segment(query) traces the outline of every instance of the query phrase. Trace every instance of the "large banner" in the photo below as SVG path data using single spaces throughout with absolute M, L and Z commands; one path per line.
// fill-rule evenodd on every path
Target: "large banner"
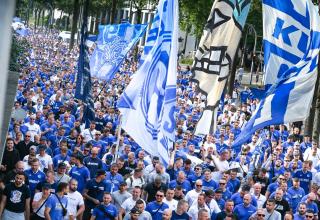
M 122 128 L 144 149 L 153 156 L 158 155 L 166 165 L 169 160 L 169 150 L 173 148 L 173 143 L 175 140 L 175 119 L 174 117 L 176 98 L 177 63 L 178 45 L 178 0 L 160 0 L 155 17 L 148 35 L 142 58 L 142 62 L 138 70 L 135 74 L 132 80 L 122 95 L 119 101 L 118 106 L 123 116 L 123 123 Z
M 311 0 L 298 0 L 304 3 L 303 8 L 299 8 L 300 12 L 304 11 L 304 14 L 297 14 L 296 7 L 292 7 L 292 2 L 298 2 L 294 0 L 279 1 L 273 0 L 280 4 L 274 4 L 280 8 L 283 14 L 288 13 L 286 14 L 294 13 L 296 18 L 300 16 L 300 22 L 304 22 L 308 27 L 308 30 L 303 27 L 303 31 L 298 29 L 297 32 L 300 32 L 301 36 L 308 36 L 306 40 L 303 44 L 307 43 L 306 48 L 299 61 L 299 62 L 284 72 L 277 82 L 269 90 L 266 98 L 261 101 L 253 115 L 236 140 L 234 144 L 236 147 L 248 140 L 255 131 L 269 125 L 281 124 L 304 120 L 308 116 L 313 97 L 315 84 L 317 76 L 317 69 L 320 46 L 320 18 L 317 10 L 314 6 Z M 291 18 L 290 23 L 286 23 L 286 27 L 297 28 L 297 22 Z M 293 51 L 299 50 L 299 43 L 293 41 L 290 43 L 296 47 Z M 283 42 L 279 42 L 277 46 L 281 46 Z M 271 14 L 269 19 L 273 20 L 275 19 L 270 17 L 273 15 Z M 264 1 L 269 3 L 272 1 Z
M 99 33 L 97 41 L 97 45 L 90 59 L 91 76 L 110 81 L 118 70 L 126 55 L 143 35 L 148 25 L 141 24 L 133 25 L 126 23 L 116 25 L 99 25 Z
M 192 70 L 193 74 L 191 80 L 197 83 L 199 89 L 206 97 L 206 105 L 202 115 L 196 127 L 195 134 L 207 134 L 212 133 L 215 128 L 215 121 L 217 117 L 217 112 L 219 104 L 231 67 L 232 61 L 235 55 L 250 6 L 250 0 L 216 0 L 213 5 L 211 12 L 203 33 L 195 59 Z
M 263 83 L 269 87 L 277 82 L 287 70 L 297 64 L 304 55 L 307 49 L 308 43 L 310 39 L 310 9 L 316 6 L 311 5 L 307 7 L 309 1 L 303 0 L 288 0 L 284 1 L 274 0 L 263 0 L 263 32 L 264 38 L 263 42 L 264 48 L 264 70 L 265 74 Z

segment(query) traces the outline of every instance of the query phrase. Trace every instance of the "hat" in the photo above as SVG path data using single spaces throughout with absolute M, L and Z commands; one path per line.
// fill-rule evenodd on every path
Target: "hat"
M 130 212 L 132 214 L 141 214 L 140 210 L 139 210 L 135 207 L 133 207 Z
M 211 154 L 207 155 L 206 159 L 213 160 L 213 158 Z
M 154 156 L 153 159 L 154 160 L 158 161 L 159 160 L 160 160 L 158 156 Z
M 120 186 L 127 186 L 127 183 L 126 182 L 122 182 L 121 184 L 120 182 Z
M 44 145 L 40 145 L 38 146 L 39 150 L 45 150 L 46 148 L 46 146 Z
M 96 176 L 105 175 L 106 173 L 106 171 L 101 169 L 96 172 Z
M 29 150 L 33 150 L 36 151 L 37 149 L 38 148 L 34 145 L 32 145 Z
M 223 190 L 221 188 L 217 188 L 215 191 L 215 193 L 223 193 Z
M 41 141 L 47 141 L 47 138 L 44 136 L 42 136 L 40 140 Z
M 66 164 L 64 162 L 60 162 L 58 165 L 58 168 L 66 168 Z
M 49 183 L 45 183 L 42 185 L 42 189 L 51 189 L 51 185 Z

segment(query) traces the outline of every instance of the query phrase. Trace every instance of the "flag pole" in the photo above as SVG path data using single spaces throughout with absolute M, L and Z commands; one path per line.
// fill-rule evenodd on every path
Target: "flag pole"
M 119 117 L 119 121 L 117 137 L 116 148 L 115 155 L 113 161 L 113 163 L 115 163 L 119 155 L 119 147 L 121 134 L 122 124 L 122 116 L 120 113 Z

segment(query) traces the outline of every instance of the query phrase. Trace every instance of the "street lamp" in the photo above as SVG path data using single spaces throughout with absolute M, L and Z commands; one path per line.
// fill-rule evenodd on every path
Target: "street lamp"
M 252 59 L 250 73 L 250 86 L 252 82 L 253 71 L 254 65 L 254 59 L 256 52 L 257 37 L 257 33 L 253 25 L 252 24 L 248 24 L 248 33 L 250 34 L 254 33 L 254 39 L 255 37 L 254 44 Z

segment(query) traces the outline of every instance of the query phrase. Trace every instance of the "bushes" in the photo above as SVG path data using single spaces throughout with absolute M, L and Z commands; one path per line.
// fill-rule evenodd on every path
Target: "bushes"
M 21 69 L 26 65 L 28 61 L 26 58 L 28 55 L 28 51 L 30 48 L 30 46 L 26 39 L 27 38 L 20 38 L 16 37 L 13 33 L 12 42 L 10 56 L 9 69 L 10 71 L 21 72 Z

